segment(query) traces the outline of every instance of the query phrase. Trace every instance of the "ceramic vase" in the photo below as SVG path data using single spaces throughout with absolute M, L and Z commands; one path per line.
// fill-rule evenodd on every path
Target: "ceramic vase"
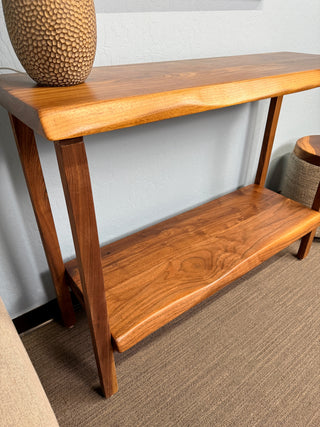
M 39 84 L 45 86 L 69 86 L 79 84 L 85 81 L 91 70 L 96 52 L 96 18 L 93 0 L 2 0 L 3 9 L 7 28 L 12 45 L 22 65 L 30 77 Z

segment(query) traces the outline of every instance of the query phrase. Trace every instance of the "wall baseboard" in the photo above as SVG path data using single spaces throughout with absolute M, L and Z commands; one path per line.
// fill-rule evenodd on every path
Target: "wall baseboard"
M 61 317 L 60 312 L 58 305 L 57 299 L 54 299 L 45 304 L 30 311 L 12 320 L 19 334 L 23 333 L 29 330 L 39 326 L 44 323 L 48 321 L 53 319 L 59 322 L 61 321 Z M 71 293 L 72 300 L 75 311 L 79 310 L 81 306 L 75 296 Z

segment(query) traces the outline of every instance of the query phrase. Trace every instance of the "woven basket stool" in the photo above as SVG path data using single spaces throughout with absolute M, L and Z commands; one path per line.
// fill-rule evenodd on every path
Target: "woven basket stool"
M 320 209 L 320 135 L 316 135 L 312 136 L 307 136 L 298 140 L 293 151 L 290 155 L 282 187 L 282 194 L 287 197 L 307 206 L 319 211 Z M 320 226 L 315 233 L 316 237 L 320 237 Z

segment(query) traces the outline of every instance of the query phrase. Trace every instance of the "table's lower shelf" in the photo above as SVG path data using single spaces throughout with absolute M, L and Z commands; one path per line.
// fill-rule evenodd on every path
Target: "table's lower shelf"
M 119 351 L 124 351 L 157 329 L 232 281 L 250 270 L 307 233 L 320 224 L 320 213 L 311 210 L 266 189 L 255 185 L 251 185 L 108 245 L 102 248 L 102 262 L 110 326 L 115 346 Z M 71 279 L 71 286 L 77 295 L 82 299 L 82 292 L 80 278 L 75 259 L 66 264 L 67 272 Z

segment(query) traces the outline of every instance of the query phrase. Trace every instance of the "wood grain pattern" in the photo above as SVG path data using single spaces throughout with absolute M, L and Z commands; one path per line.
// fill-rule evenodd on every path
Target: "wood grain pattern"
M 95 68 L 86 83 L 75 87 L 47 88 L 36 86 L 24 75 L 0 75 L 0 104 L 17 117 L 14 126 L 17 140 L 24 150 L 24 162 L 29 161 L 27 169 L 31 173 L 33 158 L 38 169 L 33 132 L 31 128 L 54 142 L 76 250 L 76 259 L 66 264 L 68 280 L 86 308 L 103 393 L 108 397 L 117 391 L 117 385 L 112 344 L 120 351 L 126 350 L 146 336 L 259 264 L 304 235 L 303 253 L 310 249 L 312 232 L 320 223 L 320 213 L 263 188 L 268 166 L 283 95 L 320 86 L 320 55 L 300 54 L 286 52 L 266 54 Z M 100 251 L 89 172 L 83 139 L 86 135 L 252 101 L 272 97 L 255 184 L 242 189 L 106 246 Z M 45 193 L 33 197 L 40 206 L 34 206 L 36 215 L 40 213 L 45 226 L 46 212 L 41 212 L 46 196 L 44 183 L 37 184 L 32 174 L 29 187 Z M 48 257 L 55 259 L 56 248 L 54 243 L 48 247 Z M 314 205 L 320 204 L 320 185 Z M 44 178 L 38 170 L 37 177 Z
M 0 103 L 10 112 L 22 120 L 29 126 L 50 140 L 61 140 L 155 121 L 243 103 L 265 98 L 277 97 L 286 94 L 320 86 L 320 55 L 316 55 L 282 52 L 276 53 L 247 55 L 228 57 L 104 67 L 95 68 L 85 83 L 76 87 L 60 88 L 51 88 L 37 87 L 26 76 L 16 75 L 0 75 Z
M 86 311 L 91 333 L 102 390 L 104 395 L 108 397 L 118 391 L 111 336 L 108 320 L 107 304 L 104 295 L 104 284 L 97 228 L 90 179 L 85 149 L 82 138 L 74 140 L 55 143 L 56 152 L 63 186 L 66 200 L 75 247 Z
M 295 145 L 294 152 L 296 156 L 303 160 L 316 166 L 320 166 L 320 135 L 314 135 L 310 136 L 306 136 L 298 140 Z
M 252 185 L 156 225 L 102 248 L 102 260 L 106 299 L 108 304 L 110 328 L 116 346 L 119 351 L 124 351 L 146 336 L 254 267 L 315 228 L 320 222 L 320 214 L 260 186 Z M 66 268 L 73 281 L 73 286 L 81 296 L 82 291 L 77 261 L 73 260 L 66 264 Z
M 69 290 L 65 278 L 65 269 L 56 232 L 41 166 L 35 139 L 33 131 L 14 116 L 10 116 L 11 123 L 15 139 L 27 186 L 33 207 L 39 231 L 56 292 L 59 306 L 61 312 L 62 320 L 65 326 L 70 327 L 75 324 L 75 318 Z
M 262 146 L 259 160 L 258 167 L 255 180 L 255 184 L 263 186 L 265 185 L 273 144 L 281 108 L 283 98 L 281 95 L 280 97 L 272 98 L 270 102 L 269 110 L 266 124 Z

